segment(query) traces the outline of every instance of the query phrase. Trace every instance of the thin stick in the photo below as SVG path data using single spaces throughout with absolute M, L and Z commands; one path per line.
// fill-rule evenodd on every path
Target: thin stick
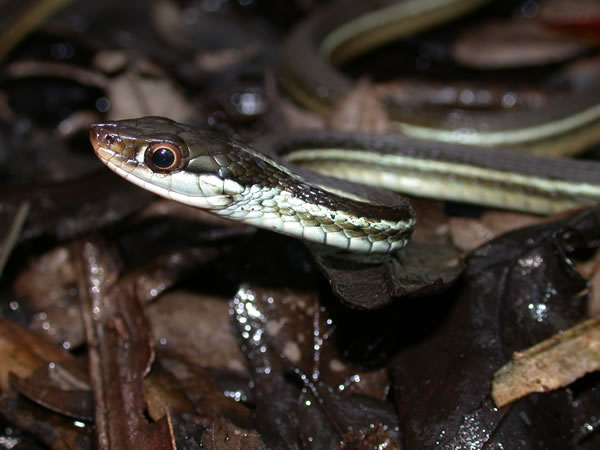
M 1 277 L 5 266 L 19 238 L 21 232 L 30 210 L 30 204 L 28 201 L 24 201 L 19 207 L 11 226 L 7 234 L 1 249 L 0 250 L 0 277 Z

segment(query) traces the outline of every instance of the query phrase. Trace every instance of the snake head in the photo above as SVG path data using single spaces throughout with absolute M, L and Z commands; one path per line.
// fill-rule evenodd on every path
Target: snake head
M 242 191 L 243 187 L 232 180 L 228 162 L 222 155 L 229 151 L 227 141 L 207 131 L 199 130 L 161 117 L 145 117 L 138 119 L 132 119 L 102 123 L 93 125 L 90 131 L 90 139 L 95 152 L 99 159 L 113 171 L 129 181 L 160 196 L 194 206 L 209 209 L 220 209 L 234 202 L 234 196 Z

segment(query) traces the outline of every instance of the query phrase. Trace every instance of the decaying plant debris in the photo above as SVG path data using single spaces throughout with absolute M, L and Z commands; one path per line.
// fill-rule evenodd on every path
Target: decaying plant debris
M 522 20 L 509 28 L 544 44 L 533 69 L 508 50 L 475 55 L 468 45 L 497 45 L 515 5 L 494 5 L 455 28 L 442 29 L 388 49 L 404 72 L 390 74 L 386 55 L 366 58 L 358 65 L 374 69 L 370 77 L 351 64 L 347 69 L 360 79 L 355 90 L 325 119 L 299 107 L 288 97 L 277 67 L 278 46 L 291 27 L 323 5 L 310 1 L 200 1 L 138 0 L 131 2 L 0 2 L 0 22 L 13 17 L 0 41 L 0 209 L 1 271 L 0 288 L 0 447 L 73 449 L 378 448 L 499 448 L 600 449 L 598 338 L 598 270 L 600 238 L 600 206 L 544 219 L 414 199 L 419 225 L 409 246 L 398 254 L 374 257 L 350 256 L 233 223 L 157 198 L 112 174 L 97 161 L 86 137 L 91 122 L 144 115 L 161 115 L 207 127 L 250 143 L 269 132 L 322 127 L 380 132 L 390 129 L 385 107 L 377 95 L 382 92 L 438 108 L 501 108 L 504 83 L 513 83 L 514 108 L 541 105 L 556 91 L 571 89 L 598 73 L 598 52 L 587 32 L 573 35 L 561 46 L 550 44 L 563 38 L 547 30 L 529 32 Z M 503 80 L 476 80 L 477 92 L 488 91 L 466 106 L 473 67 L 501 64 L 513 67 Z M 474 25 L 490 20 L 484 39 L 473 39 Z M 447 59 L 454 53 L 469 67 L 464 73 Z M 456 89 L 448 96 L 447 79 L 456 78 Z M 555 14 L 560 2 L 554 0 L 544 14 Z

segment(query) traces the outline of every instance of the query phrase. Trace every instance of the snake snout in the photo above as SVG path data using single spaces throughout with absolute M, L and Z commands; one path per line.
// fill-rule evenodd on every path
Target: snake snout
M 120 152 L 122 145 L 122 141 L 116 130 L 116 124 L 112 123 L 106 123 L 104 124 L 95 124 L 91 126 L 89 137 L 92 145 L 97 156 L 103 160 L 105 160 L 107 156 Z

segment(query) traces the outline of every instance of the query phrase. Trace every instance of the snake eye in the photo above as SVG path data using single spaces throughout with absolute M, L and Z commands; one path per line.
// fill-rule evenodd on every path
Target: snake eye
M 168 171 L 178 167 L 181 161 L 181 153 L 179 149 L 176 145 L 168 143 L 154 143 L 147 148 L 145 152 L 145 161 L 148 166 L 157 171 Z

